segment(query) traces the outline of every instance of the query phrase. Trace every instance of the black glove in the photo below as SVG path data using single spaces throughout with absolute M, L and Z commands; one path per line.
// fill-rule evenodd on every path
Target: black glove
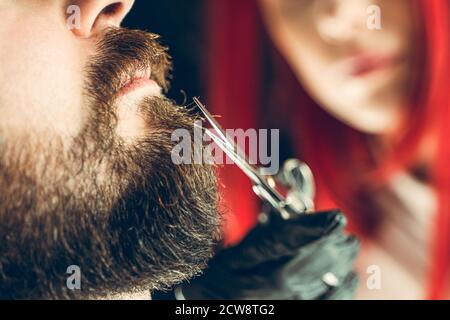
M 204 299 L 351 299 L 357 286 L 357 278 L 353 271 L 353 263 L 359 248 L 359 243 L 355 238 L 344 234 L 343 229 L 346 224 L 346 219 L 340 212 L 335 211 L 301 215 L 287 221 L 275 216 L 270 218 L 270 223 L 257 225 L 243 240 L 240 244 L 220 251 L 210 262 L 208 267 L 203 274 L 182 285 L 181 290 L 185 298 L 189 300 Z

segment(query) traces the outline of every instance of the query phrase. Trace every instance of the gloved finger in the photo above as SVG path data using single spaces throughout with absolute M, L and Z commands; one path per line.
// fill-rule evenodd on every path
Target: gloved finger
M 258 273 L 250 274 L 242 270 L 231 269 L 224 265 L 213 264 L 208 267 L 203 274 L 192 279 L 185 284 L 186 296 L 190 299 L 220 299 L 224 300 L 237 299 L 256 299 L 260 297 L 267 297 L 278 291 L 275 289 L 273 276 L 274 271 L 282 267 L 282 263 L 278 262 L 275 264 L 266 264 L 261 267 Z
M 326 276 L 333 277 L 336 282 L 334 285 L 339 286 L 342 281 L 347 278 L 348 274 L 353 273 L 353 264 L 359 250 L 359 243 L 356 238 L 347 236 L 339 243 L 331 245 L 327 243 L 317 246 L 312 246 L 314 250 L 303 251 L 296 257 L 287 263 L 285 265 L 278 276 L 280 282 L 290 291 L 295 292 L 298 297 L 302 299 L 315 299 L 319 297 L 329 290 L 329 283 L 326 282 Z
M 312 250 L 300 254 L 294 258 L 284 258 L 259 265 L 253 269 L 240 273 L 236 272 L 233 277 L 241 279 L 239 284 L 240 292 L 243 296 L 258 299 L 266 298 L 277 299 L 290 299 L 309 300 L 316 299 L 323 295 L 330 290 L 330 285 L 324 282 L 324 275 L 331 274 L 338 280 L 337 285 L 340 285 L 348 275 L 353 272 L 353 262 L 359 247 L 359 243 L 354 237 L 346 236 L 342 234 L 333 245 L 326 243 L 319 245 L 311 246 Z
M 343 279 L 352 271 L 354 262 L 359 250 L 360 245 L 358 240 L 352 236 L 342 235 L 337 243 L 323 243 L 319 245 L 306 248 L 300 250 L 298 255 L 285 264 L 282 276 L 286 277 L 297 277 L 299 282 L 311 283 L 315 281 L 321 281 L 323 274 L 332 273 L 339 279 Z
M 294 258 L 288 257 L 261 264 L 254 268 L 245 270 L 239 269 L 231 269 L 226 265 L 213 263 L 205 270 L 204 274 L 197 277 L 185 284 L 183 291 L 188 299 L 298 299 L 316 299 L 326 293 L 330 288 L 324 283 L 322 278 L 325 273 L 330 271 L 337 275 L 339 279 L 344 279 L 352 270 L 352 262 L 342 266 L 334 260 L 338 257 L 342 260 L 348 261 L 353 259 L 346 257 L 354 246 L 354 238 L 340 234 L 331 246 L 328 242 L 317 245 L 311 245 L 308 251 L 303 251 Z M 321 256 L 327 256 L 329 261 L 324 263 L 320 260 Z
M 353 272 L 348 275 L 340 286 L 330 288 L 328 292 L 323 295 L 320 299 L 323 300 L 349 300 L 353 299 L 357 289 L 359 282 L 358 276 Z
M 233 268 L 251 268 L 258 265 L 272 260 L 276 260 L 282 257 L 296 255 L 299 248 L 318 241 L 325 241 L 334 234 L 341 234 L 346 224 L 346 219 L 340 212 L 334 211 L 301 216 L 292 221 L 277 222 L 276 224 L 267 226 L 258 226 L 238 245 L 227 249 L 221 252 L 217 255 L 217 259 L 225 261 Z
M 268 243 L 264 242 L 252 248 L 247 248 L 238 252 L 227 252 L 222 256 L 221 254 L 215 262 L 226 263 L 231 268 L 237 270 L 249 270 L 261 268 L 261 265 L 277 261 L 281 259 L 288 260 L 299 255 L 300 253 L 304 256 L 308 255 L 312 252 L 317 252 L 321 250 L 318 248 L 326 244 L 330 246 L 340 242 L 347 237 L 342 230 L 337 229 L 329 234 L 313 242 L 306 245 L 294 248 L 288 247 L 283 243 Z

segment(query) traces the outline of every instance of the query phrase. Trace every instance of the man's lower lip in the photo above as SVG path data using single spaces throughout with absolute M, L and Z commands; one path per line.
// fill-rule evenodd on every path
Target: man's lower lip
M 145 87 L 150 87 L 155 93 L 155 94 L 160 92 L 161 90 L 160 86 L 154 80 L 146 78 L 139 78 L 133 80 L 119 90 L 118 96 L 122 96 L 135 90 Z

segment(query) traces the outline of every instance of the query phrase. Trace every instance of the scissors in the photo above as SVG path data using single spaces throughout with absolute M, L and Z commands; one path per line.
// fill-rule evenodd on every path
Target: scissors
M 223 129 L 198 98 L 192 98 L 195 104 L 214 130 L 204 129 L 206 134 L 215 142 L 220 149 L 224 151 L 237 166 L 246 174 L 253 184 L 252 188 L 254 192 L 260 199 L 269 204 L 278 212 L 283 219 L 288 220 L 294 216 L 300 214 L 313 212 L 314 208 L 313 198 L 315 191 L 313 174 L 308 166 L 296 159 L 291 159 L 285 162 L 281 171 L 275 176 L 266 176 L 262 174 L 263 169 L 249 163 L 245 154 L 233 140 L 229 138 Z M 278 188 L 278 183 L 289 189 L 286 198 Z

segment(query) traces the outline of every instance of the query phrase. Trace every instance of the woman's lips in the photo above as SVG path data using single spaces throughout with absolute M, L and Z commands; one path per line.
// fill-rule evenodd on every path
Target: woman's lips
M 344 60 L 343 64 L 344 64 L 348 74 L 353 77 L 363 77 L 378 71 L 392 67 L 398 60 L 396 55 L 377 54 L 367 53 L 361 53 Z

